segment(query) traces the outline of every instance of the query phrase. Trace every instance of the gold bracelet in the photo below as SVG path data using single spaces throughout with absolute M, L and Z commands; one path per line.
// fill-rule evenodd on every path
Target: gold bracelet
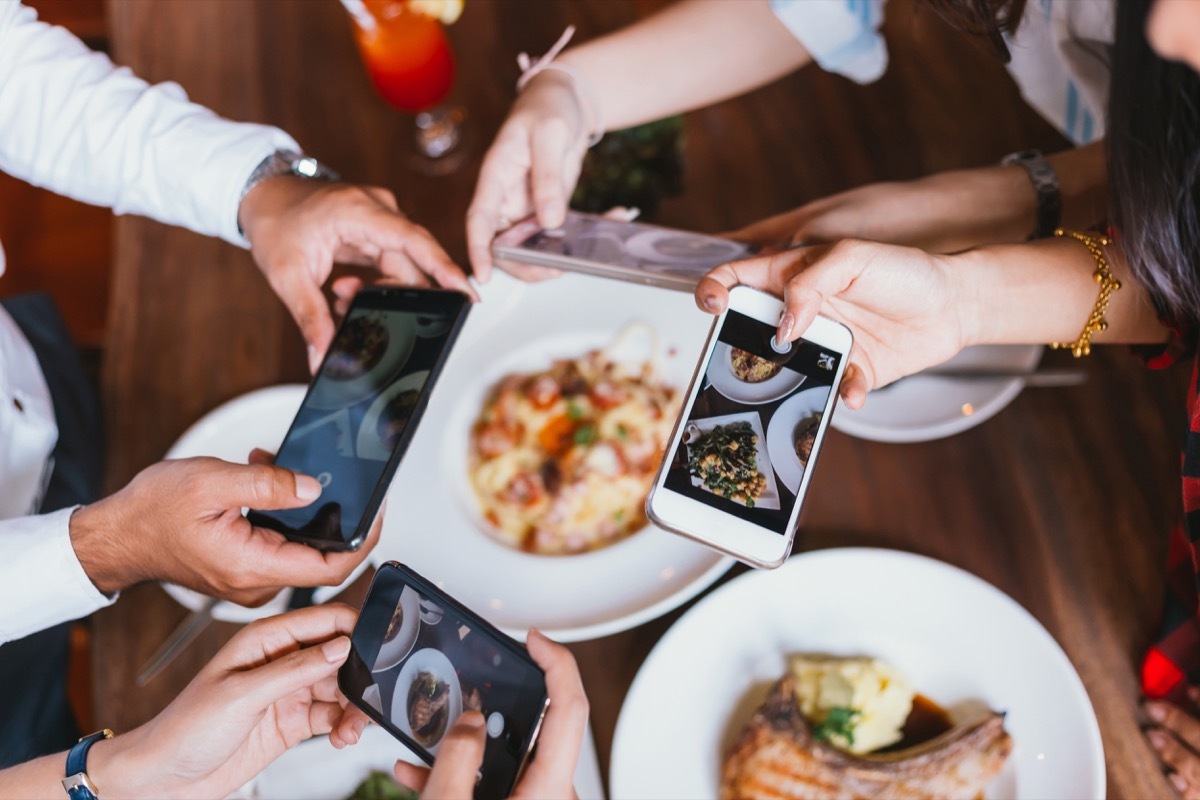
M 1100 285 L 1099 294 L 1092 311 L 1078 339 L 1073 342 L 1057 342 L 1050 345 L 1052 349 L 1069 348 L 1076 359 L 1089 355 L 1091 351 L 1090 345 L 1092 336 L 1107 329 L 1108 325 L 1104 316 L 1113 293 L 1121 288 L 1121 284 L 1114 276 L 1109 267 L 1103 248 L 1112 242 L 1108 237 L 1059 228 L 1055 230 L 1055 237 L 1070 237 L 1084 244 L 1095 261 L 1096 268 L 1093 274 L 1094 281 Z

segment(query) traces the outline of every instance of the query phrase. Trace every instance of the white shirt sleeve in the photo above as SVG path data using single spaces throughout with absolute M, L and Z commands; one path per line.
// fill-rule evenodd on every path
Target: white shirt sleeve
M 77 506 L 47 514 L 0 521 L 0 644 L 18 639 L 63 622 L 83 617 L 111 604 L 117 598 L 104 595 L 93 584 L 80 563 L 70 542 L 69 521 Z
M 139 214 L 246 246 L 236 222 L 242 187 L 256 166 L 275 149 L 300 149 L 284 131 L 266 126 L 231 122 L 190 101 L 176 83 L 149 85 L 125 68 L 116 68 L 105 55 L 93 51 L 64 29 L 39 22 L 33 9 L 12 0 L 0 0 L 0 170 L 29 182 L 88 203 L 113 207 L 114 212 Z
M 859 83 L 869 83 L 881 77 L 887 69 L 888 57 L 886 46 L 879 29 L 883 20 L 884 0 L 770 0 L 776 15 L 824 70 L 840 74 Z

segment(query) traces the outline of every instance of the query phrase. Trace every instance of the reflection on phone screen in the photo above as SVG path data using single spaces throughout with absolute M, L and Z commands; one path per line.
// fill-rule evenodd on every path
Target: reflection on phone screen
M 801 480 L 806 470 L 842 354 L 802 339 L 782 347 L 773 346 L 776 328 L 731 309 L 727 314 L 704 372 L 704 382 L 688 414 L 683 435 L 664 482 L 666 488 L 777 533 L 785 535 Z
M 481 796 L 507 792 L 511 787 L 541 715 L 545 694 L 544 674 L 527 660 L 519 657 L 475 621 L 455 612 L 452 607 L 409 586 L 398 570 L 385 568 L 379 572 L 354 633 L 352 659 L 357 666 L 352 686 L 343 687 L 358 694 L 364 704 L 372 708 L 391 731 L 419 747 L 427 758 L 435 757 L 447 731 L 465 710 L 477 710 L 486 718 L 488 738 L 482 770 Z

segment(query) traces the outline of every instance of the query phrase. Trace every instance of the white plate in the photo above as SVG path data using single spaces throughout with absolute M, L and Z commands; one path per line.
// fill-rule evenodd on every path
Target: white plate
M 727 584 L 692 608 L 670 629 L 646 659 L 628 693 L 617 724 L 611 760 L 610 786 L 614 798 L 716 798 L 722 755 L 742 724 L 748 720 L 768 685 L 783 675 L 789 655 L 809 652 L 880 657 L 907 675 L 916 689 L 946 707 L 977 700 L 1006 713 L 1005 725 L 1015 741 L 1014 751 L 1004 769 L 988 789 L 986 797 L 1031 800 L 1104 798 L 1106 777 L 1103 749 L 1094 712 L 1078 675 L 1057 643 L 1029 613 L 1002 592 L 971 574 L 932 559 L 894 551 L 852 548 L 821 551 L 795 556 L 778 570 L 748 573 Z
M 712 321 L 687 294 L 575 274 L 530 285 L 499 273 L 482 290 L 483 302 L 473 310 L 430 398 L 428 407 L 392 486 L 382 539 L 374 554 L 381 560 L 394 559 L 407 564 L 510 634 L 521 638 L 531 624 L 562 642 L 594 638 L 630 628 L 669 611 L 694 596 L 729 568 L 733 561 L 691 541 L 651 527 L 600 551 L 574 556 L 533 556 L 502 545 L 486 533 L 467 475 L 468 434 L 492 385 L 510 372 L 545 369 L 555 357 L 573 357 L 609 343 L 632 322 L 650 322 L 659 333 L 666 355 L 662 360 L 663 377 L 682 390 L 687 386 Z
M 794 494 L 798 491 L 805 469 L 796 453 L 794 435 L 797 424 L 823 410 L 831 387 L 823 386 L 805 390 L 788 399 L 777 409 L 768 424 L 766 439 L 767 450 L 776 473 L 788 489 Z
M 418 593 L 409 586 L 404 586 L 399 601 L 399 606 L 402 610 L 401 628 L 390 641 L 384 641 L 381 645 L 374 664 L 371 668 L 373 672 L 385 671 L 395 666 L 409 653 L 415 643 L 419 630 L 420 615 Z
M 233 399 L 211 411 L 190 427 L 170 449 L 165 457 L 170 460 L 199 456 L 211 456 L 235 463 L 246 463 L 250 451 L 257 447 L 273 453 L 277 450 L 304 398 L 307 387 L 302 385 L 285 385 L 261 389 Z M 263 606 L 251 608 L 228 602 L 218 602 L 211 613 L 216 620 L 237 623 L 245 623 L 285 611 L 292 591 L 286 588 Z M 193 612 L 205 606 L 209 598 L 197 592 L 177 585 L 165 583 L 161 586 L 173 599 Z M 373 560 L 369 555 L 340 587 L 318 587 L 314 593 L 314 601 L 318 603 L 327 601 L 356 579 Z
M 732 370 L 732 347 L 726 343 L 718 342 L 714 348 L 708 371 L 706 376 L 715 390 L 727 398 L 736 402 L 751 404 L 762 404 L 774 401 L 786 396 L 803 384 L 807 376 L 785 367 L 769 379 L 756 383 L 746 382 L 736 377 Z
M 770 459 L 767 452 L 767 443 L 760 416 L 757 411 L 752 411 L 722 416 L 691 420 L 688 424 L 689 442 L 694 431 L 707 433 L 717 427 L 729 425 L 740 422 L 748 422 L 756 437 L 756 459 L 758 471 L 765 477 L 766 486 L 763 492 L 755 502 L 755 508 L 778 510 L 780 506 L 780 499 Z M 714 494 L 699 477 L 691 474 L 689 469 L 689 477 L 693 486 Z M 691 448 L 689 443 L 689 463 Z
M 852 436 L 873 441 L 900 443 L 927 441 L 951 436 L 981 424 L 1006 407 L 1021 391 L 1023 384 L 1019 379 L 975 380 L 966 381 L 916 375 L 904 379 L 896 384 L 870 393 L 863 409 L 854 411 L 842 405 L 831 421 L 832 427 Z M 983 345 L 965 349 L 946 364 L 956 367 L 1006 369 L 1026 371 L 1034 369 L 1040 360 L 1043 348 L 1039 345 L 1006 346 Z
M 330 410 L 348 406 L 374 394 L 392 376 L 402 369 L 412 352 L 417 332 L 417 325 L 413 315 L 381 312 L 377 314 L 387 327 L 388 339 L 385 350 L 377 364 L 362 376 L 349 380 L 324 380 L 314 393 L 308 404 L 313 408 Z
M 406 734 L 415 739 L 407 711 L 407 698 L 412 684 L 422 672 L 432 673 L 438 680 L 448 684 L 447 715 L 445 725 L 436 742 L 424 746 L 431 755 L 436 756 L 442 738 L 463 712 L 463 696 L 458 676 L 453 665 L 442 652 L 434 648 L 424 648 L 414 653 L 405 663 L 396 679 L 392 700 L 391 719 Z
M 397 395 L 403 392 L 413 390 L 420 391 L 427 381 L 430 373 L 427 369 L 405 376 L 391 385 L 381 393 L 368 409 L 359 428 L 356 444 L 358 457 L 387 462 L 391 458 L 392 449 L 385 446 L 376 429 L 380 417 L 387 408 L 388 403 Z

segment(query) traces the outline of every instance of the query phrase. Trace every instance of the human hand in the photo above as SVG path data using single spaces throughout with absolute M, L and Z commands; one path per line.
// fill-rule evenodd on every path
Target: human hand
M 949 359 L 967 343 L 961 316 L 960 289 L 944 258 L 912 248 L 849 240 L 830 246 L 805 247 L 722 265 L 704 277 L 694 293 L 699 308 L 718 315 L 728 305 L 728 290 L 741 283 L 784 298 L 785 308 L 776 336 L 785 341 L 797 340 L 820 312 L 849 326 L 855 340 L 839 392 L 850 408 L 861 408 L 870 390 Z
M 479 299 L 462 271 L 427 231 L 401 214 L 393 194 L 384 188 L 320 182 L 282 175 L 262 181 L 245 194 L 238 215 L 256 263 L 296 321 L 307 344 L 310 369 L 315 372 L 336 330 L 322 290 L 335 262 L 376 267 L 382 275 L 408 285 L 427 286 L 432 282 Z
M 545 800 L 560 798 L 574 798 L 573 777 L 588 720 L 588 703 L 574 658 L 566 648 L 551 641 L 535 629 L 530 629 L 527 639 L 528 652 L 545 672 L 550 703 L 538 740 L 537 751 L 512 793 L 512 797 Z M 425 800 L 470 797 L 474 790 L 477 772 L 482 762 L 486 738 L 484 717 L 478 711 L 468 711 L 461 715 L 442 741 L 434 767 L 430 770 L 402 762 L 396 764 L 395 775 L 400 782 L 417 790 Z
M 1187 694 L 1193 706 L 1186 710 L 1170 702 L 1161 700 L 1146 701 L 1145 708 L 1147 714 L 1155 725 L 1146 729 L 1146 736 L 1168 774 L 1170 781 L 1183 800 L 1200 800 L 1200 722 L 1195 715 L 1196 705 L 1200 700 L 1200 690 L 1190 686 Z
M 308 506 L 320 496 L 321 488 L 315 478 L 271 465 L 269 454 L 256 449 L 249 465 L 238 465 L 207 457 L 160 462 L 140 472 L 123 490 L 73 513 L 70 522 L 71 542 L 86 573 L 101 592 L 112 593 L 146 580 L 166 580 L 215 597 L 251 606 L 263 605 L 284 586 L 337 585 L 346 579 L 378 542 L 382 515 L 378 516 L 365 543 L 357 552 L 327 553 L 285 539 L 279 532 L 252 525 L 241 513 L 241 508 L 280 509 Z
M 469 255 L 475 276 L 482 284 L 490 280 L 493 263 L 491 247 L 496 234 L 534 213 L 543 229 L 562 226 L 570 196 L 578 179 L 586 150 L 586 133 L 579 101 L 568 78 L 560 73 L 549 71 L 537 75 L 520 94 L 484 158 L 466 222 Z M 558 274 L 554 270 L 506 262 L 499 265 L 506 271 L 524 280 L 539 280 Z

